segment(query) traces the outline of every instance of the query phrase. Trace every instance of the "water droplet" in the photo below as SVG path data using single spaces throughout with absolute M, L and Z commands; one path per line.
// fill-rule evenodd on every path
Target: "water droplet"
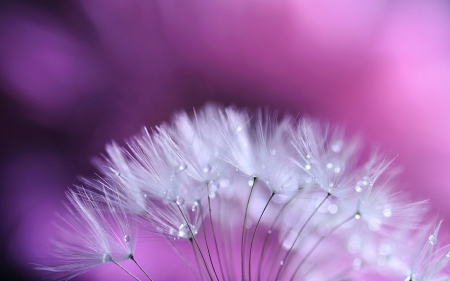
M 360 193 L 362 191 L 362 187 L 358 185 L 356 185 L 355 188 L 356 192 Z
M 131 237 L 129 235 L 125 235 L 124 237 L 124 241 L 126 242 L 130 242 L 131 241 Z
M 174 201 L 175 197 L 175 195 L 173 191 L 169 190 L 165 190 L 163 194 L 163 196 L 164 196 L 166 200 L 170 201 Z
M 445 256 L 446 258 L 450 258 L 450 251 L 448 251 Z
M 252 177 L 248 180 L 248 184 L 250 187 L 254 185 L 255 181 L 255 179 L 256 178 Z
M 191 209 L 193 212 L 197 211 L 198 206 L 198 202 L 194 202 L 194 203 Z
M 437 240 L 437 235 L 433 234 L 429 236 L 428 240 L 431 245 L 435 245 L 436 244 L 438 239 Z
M 185 163 L 181 163 L 178 167 L 179 172 L 180 171 L 185 171 L 183 170 L 187 169 L 187 165 Z
M 203 169 L 203 173 L 210 173 L 212 169 L 212 168 L 208 163 Z
M 281 260 L 280 263 L 281 266 L 285 265 L 284 264 L 284 260 Z
M 333 164 L 331 163 L 327 163 L 326 166 L 329 170 L 330 169 L 333 167 Z
M 145 192 L 143 195 L 144 198 L 147 198 L 148 196 L 147 192 L 146 194 Z
M 356 218 L 354 219 L 358 219 L 357 220 L 361 218 L 361 217 L 360 213 L 356 213 L 354 217 Z
M 178 236 L 179 238 L 188 239 L 192 238 L 193 236 L 197 234 L 197 228 L 193 225 L 189 224 L 189 227 L 186 223 L 182 223 L 184 224 L 181 224 L 178 230 Z
M 336 167 L 334 170 L 335 173 L 340 173 L 341 172 L 341 168 L 340 167 Z
M 307 154 L 306 157 L 308 159 L 312 158 L 311 157 L 311 155 Z
M 335 204 L 330 204 L 328 207 L 328 212 L 331 214 L 336 214 L 338 211 L 338 206 Z
M 274 149 L 270 149 L 269 152 L 271 156 L 272 154 L 272 156 L 276 154 L 276 150 Z
M 242 126 L 238 126 L 236 129 L 236 130 L 238 133 L 242 131 L 243 127 L 242 129 Z
M 121 173 L 117 171 L 115 171 L 115 175 L 119 177 L 121 176 Z
M 383 215 L 388 218 L 392 216 L 392 210 L 389 208 L 387 208 L 383 210 Z
M 185 202 L 185 199 L 183 197 L 179 196 L 177 196 L 176 199 L 176 203 L 178 206 L 182 206 Z
M 102 260 L 103 263 L 110 262 L 113 260 L 111 254 L 109 253 L 107 253 L 103 255 Z
M 311 168 L 311 165 L 307 164 L 306 166 L 305 164 L 305 169 L 308 170 L 312 169 Z
M 270 228 L 268 231 L 268 234 L 271 234 L 272 232 L 272 230 Z
M 340 140 L 336 142 L 331 146 L 332 151 L 336 153 L 340 152 L 342 147 L 342 141 Z

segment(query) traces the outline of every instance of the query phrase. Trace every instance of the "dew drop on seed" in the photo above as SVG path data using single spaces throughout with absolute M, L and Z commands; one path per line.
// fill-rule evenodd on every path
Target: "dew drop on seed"
M 179 238 L 188 239 L 192 238 L 193 236 L 197 234 L 197 230 L 196 226 L 189 224 L 189 227 L 186 223 L 182 223 L 184 224 L 181 224 L 178 230 L 178 236 Z
M 124 237 L 124 241 L 126 242 L 130 242 L 131 238 L 129 235 L 125 235 Z
M 272 154 L 272 156 L 276 154 L 276 150 L 274 149 L 270 149 L 269 152 L 271 156 Z
M 327 163 L 326 166 L 329 170 L 330 169 L 333 167 L 333 164 L 331 163 Z
M 250 187 L 254 185 L 254 180 L 255 182 L 254 178 L 250 178 L 248 181 L 248 184 Z
M 437 242 L 437 235 L 433 234 L 429 236 L 428 240 L 431 245 L 435 245 Z
M 203 173 L 210 173 L 212 169 L 212 168 L 208 163 L 203 169 Z
M 362 191 L 362 187 L 360 185 L 356 185 L 355 188 L 356 192 L 360 193 Z
M 307 159 L 311 158 L 311 155 L 307 154 L 306 157 Z
M 305 169 L 308 170 L 312 169 L 311 168 L 311 165 L 307 164 L 306 166 L 305 164 Z
M 185 199 L 182 197 L 181 196 L 177 196 L 176 200 L 176 204 L 179 206 L 181 206 L 185 203 Z
M 357 220 L 361 218 L 361 216 L 358 212 L 357 215 L 356 213 L 354 217 L 356 218 L 354 219 L 358 219 Z
M 392 210 L 389 208 L 387 208 L 383 210 L 383 214 L 385 218 L 386 217 L 388 218 L 392 216 Z
M 236 130 L 238 133 L 242 131 L 243 127 L 242 129 L 242 126 L 238 126 L 236 129 Z
M 112 257 L 110 253 L 107 253 L 103 255 L 102 260 L 103 263 L 110 262 L 112 261 Z
M 331 148 L 333 152 L 337 153 L 341 151 L 342 145 L 342 141 L 338 141 L 332 145 Z
M 338 206 L 335 204 L 330 204 L 328 207 L 328 212 L 331 214 L 336 214 L 338 211 Z
M 181 163 L 178 167 L 178 170 L 183 171 L 187 168 L 187 165 L 185 163 Z

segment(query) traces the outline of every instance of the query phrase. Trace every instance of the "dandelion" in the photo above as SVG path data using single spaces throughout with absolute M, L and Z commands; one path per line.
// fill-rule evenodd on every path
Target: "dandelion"
M 137 263 L 134 255 L 137 233 L 151 233 L 164 239 L 169 245 L 189 266 L 196 280 L 344 280 L 363 279 L 366 274 L 377 274 L 382 278 L 392 277 L 414 281 L 445 280 L 444 268 L 450 258 L 448 247 L 435 248 L 441 223 L 430 230 L 420 224 L 427 216 L 424 202 L 411 202 L 404 193 L 396 192 L 392 178 L 397 171 L 392 162 L 376 150 L 365 160 L 360 138 L 347 138 L 343 129 L 322 124 L 309 118 L 297 119 L 260 110 L 254 114 L 231 107 L 225 108 L 210 104 L 190 115 L 184 112 L 176 114 L 172 121 L 150 130 L 144 128 L 141 133 L 130 139 L 124 148 L 115 143 L 106 146 L 106 154 L 95 162 L 100 174 L 94 179 L 83 179 L 83 184 L 68 192 L 71 205 L 67 215 L 62 215 L 62 239 L 55 242 L 54 262 L 37 268 L 54 273 L 54 279 L 66 280 L 105 263 L 114 263 L 135 279 L 140 280 L 120 263 L 131 258 L 150 280 L 148 273 Z M 408 237 L 416 237 L 415 246 L 428 235 L 427 240 L 422 248 L 406 246 L 403 240 Z M 179 249 L 173 240 L 191 244 L 191 253 Z

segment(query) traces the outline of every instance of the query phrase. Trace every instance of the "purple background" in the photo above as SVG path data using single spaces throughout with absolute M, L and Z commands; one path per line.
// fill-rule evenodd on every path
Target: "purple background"
M 53 234 L 54 212 L 60 211 L 65 189 L 76 182 L 79 175 L 92 175 L 91 158 L 101 153 L 105 144 L 113 139 L 120 141 L 138 132 L 142 125 L 153 126 L 169 118 L 175 110 L 196 108 L 208 101 L 251 107 L 265 106 L 294 114 L 305 114 L 334 123 L 347 125 L 348 131 L 362 133 L 369 144 L 377 144 L 391 156 L 398 156 L 396 162 L 404 171 L 398 180 L 400 187 L 416 199 L 430 199 L 433 212 L 444 218 L 450 215 L 450 64 L 450 6 L 447 1 L 359 1 L 236 0 L 222 1 L 195 0 L 185 1 L 140 0 L 28 1 L 3 1 L 0 7 L 0 156 L 1 262 L 0 276 L 16 280 L 36 280 L 37 275 L 29 264 L 45 254 L 47 241 Z M 182 279 L 184 270 L 171 270 L 171 254 L 153 253 L 159 246 L 154 244 L 142 257 L 148 257 L 146 263 L 156 280 Z M 109 279 L 106 270 L 99 269 L 76 280 Z M 442 229 L 448 233 L 450 229 L 447 218 Z

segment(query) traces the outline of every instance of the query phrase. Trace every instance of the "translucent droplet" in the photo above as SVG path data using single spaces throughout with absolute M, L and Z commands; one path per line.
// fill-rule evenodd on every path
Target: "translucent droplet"
M 285 265 L 284 264 L 284 260 L 281 260 L 280 263 L 281 266 Z
M 272 154 L 272 156 L 276 154 L 276 150 L 274 149 L 270 149 L 269 152 L 271 156 Z
M 183 171 L 186 169 L 187 169 L 187 165 L 184 163 L 182 163 L 178 166 L 178 170 Z
M 198 206 L 198 202 L 194 202 L 194 203 L 191 209 L 193 213 L 194 212 L 197 210 Z
M 448 251 L 445 256 L 446 258 L 450 258 L 450 251 Z
M 388 218 L 392 216 L 392 210 L 389 208 L 387 208 L 383 210 L 383 215 Z
M 147 198 L 148 196 L 147 192 L 146 194 L 145 192 L 143 195 L 144 198 Z
M 273 231 L 269 229 L 268 232 L 268 234 L 271 234 L 272 232 Z
M 212 168 L 209 164 L 207 165 L 203 168 L 203 173 L 210 173 L 212 169 Z
M 109 253 L 107 253 L 103 255 L 102 260 L 103 263 L 110 262 L 113 260 L 111 254 Z
M 361 217 L 360 213 L 356 213 L 354 217 L 356 218 L 354 219 L 358 219 L 357 220 L 361 218 Z
M 236 129 L 236 130 L 238 133 L 242 131 L 243 128 L 240 126 L 239 125 Z
M 308 170 L 312 169 L 311 168 L 311 165 L 307 164 L 306 166 L 305 164 L 305 169 Z
M 356 185 L 355 188 L 356 192 L 360 193 L 362 191 L 362 187 L 358 185 Z
M 253 186 L 255 182 L 255 177 L 251 177 L 248 181 L 248 185 L 251 186 Z
M 338 206 L 335 204 L 330 204 L 328 207 L 328 212 L 331 214 L 336 214 L 338 211 Z
M 336 167 L 334 170 L 335 173 L 340 173 L 341 172 L 341 168 L 340 167 Z
M 312 158 L 311 157 L 311 155 L 307 154 L 306 157 L 308 159 Z
M 332 151 L 336 153 L 340 152 L 342 147 L 342 141 L 340 140 L 336 142 L 331 146 Z
M 179 196 L 177 196 L 176 199 L 176 203 L 178 206 L 182 206 L 185 202 L 185 199 L 183 197 Z
M 164 194 L 163 194 L 166 200 L 171 201 L 175 201 L 176 197 L 174 192 L 170 190 L 168 190 L 164 191 Z
M 119 177 L 121 176 L 121 173 L 117 171 L 115 171 L 115 175 Z
M 124 241 L 126 242 L 130 242 L 131 241 L 131 237 L 129 235 L 125 235 L 124 237 Z
M 186 223 L 182 223 L 184 224 L 181 224 L 178 230 L 178 236 L 179 238 L 188 239 L 192 238 L 193 236 L 197 234 L 197 228 L 193 225 L 189 224 L 189 227 Z
M 333 164 L 331 163 L 327 163 L 326 166 L 329 170 L 330 169 L 333 167 Z
M 438 239 L 437 240 L 437 235 L 433 234 L 429 236 L 428 240 L 431 245 L 435 245 L 436 244 Z

